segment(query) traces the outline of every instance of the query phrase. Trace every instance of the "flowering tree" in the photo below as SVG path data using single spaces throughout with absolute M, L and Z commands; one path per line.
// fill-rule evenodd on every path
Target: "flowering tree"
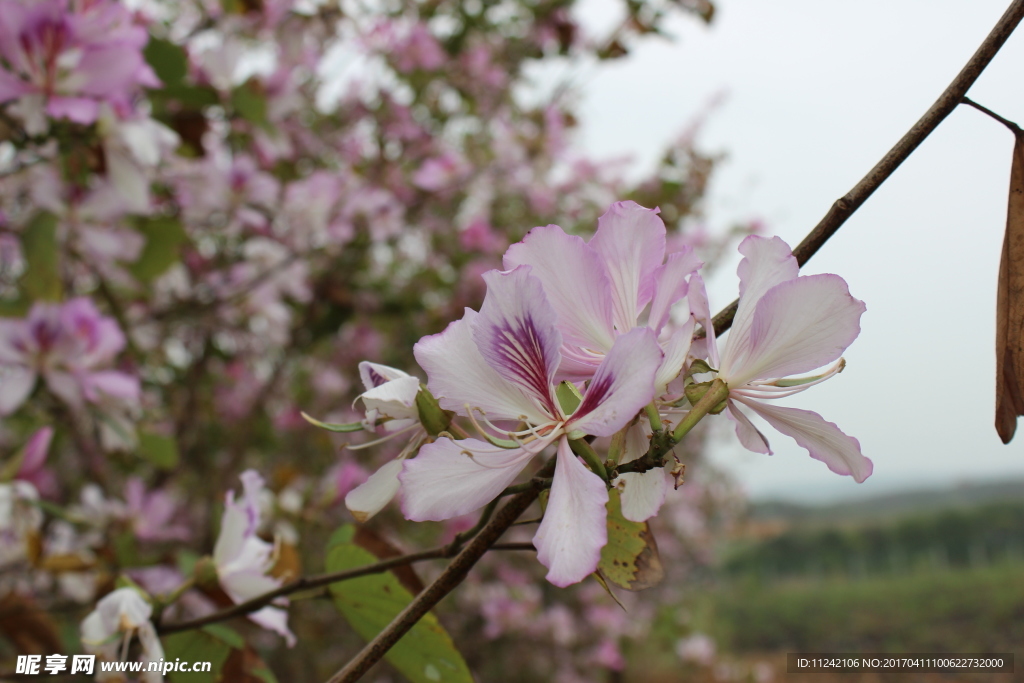
M 606 36 L 588 35 L 575 21 L 573 2 L 331 4 L 312 1 L 122 2 L 115 0 L 0 0 L 0 440 L 7 454 L 0 469 L 0 629 L 18 655 L 44 655 L 60 673 L 60 653 L 85 651 L 102 662 L 139 661 L 138 680 L 185 677 L 180 662 L 209 661 L 222 680 L 322 679 L 351 659 L 331 680 L 354 681 L 384 655 L 410 681 L 465 681 L 497 660 L 462 655 L 431 610 L 488 551 L 508 551 L 473 575 L 447 623 L 459 644 L 515 633 L 535 654 L 518 659 L 525 679 L 592 680 L 598 670 L 621 671 L 624 643 L 650 630 L 653 603 L 612 591 L 651 589 L 673 599 L 681 575 L 707 561 L 709 543 L 736 503 L 729 485 L 701 460 L 703 418 L 725 412 L 743 446 L 765 454 L 770 440 L 749 421 L 754 412 L 837 473 L 863 481 L 872 471 L 856 440 L 811 411 L 773 406 L 768 400 L 803 391 L 843 370 L 842 352 L 857 337 L 863 306 L 836 275 L 799 276 L 798 267 L 816 248 L 751 234 L 740 243 L 739 308 L 713 319 L 701 274 L 745 227 L 713 236 L 701 228 L 700 201 L 715 159 L 696 150 L 690 133 L 671 146 L 649 178 L 629 185 L 617 164 L 586 159 L 569 144 L 575 120 L 569 91 L 524 95 L 529 69 L 553 59 L 615 59 L 679 10 L 710 20 L 714 8 L 702 0 L 625 4 L 623 23 Z M 425 588 L 413 563 L 448 558 L 451 562 Z M 369 645 L 336 635 L 338 612 Z M 705 651 L 697 635 L 680 643 L 680 653 Z M 404 555 L 395 541 L 436 547 Z M 134 677 L 96 668 L 98 681 Z M 721 351 L 715 337 L 733 322 Z M 444 525 L 402 525 L 401 518 Z

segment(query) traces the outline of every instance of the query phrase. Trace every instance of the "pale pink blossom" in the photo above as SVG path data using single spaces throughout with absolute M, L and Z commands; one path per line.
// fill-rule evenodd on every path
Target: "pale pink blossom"
M 137 636 L 142 647 L 141 660 L 143 667 L 140 679 L 143 683 L 158 683 L 164 679 L 161 673 L 148 671 L 148 663 L 162 661 L 165 653 L 151 621 L 153 607 L 135 588 L 126 587 L 117 589 L 103 597 L 81 623 L 81 639 L 83 647 L 87 653 L 96 655 L 100 662 L 122 662 L 128 651 L 128 646 L 133 637 Z M 96 664 L 96 680 L 102 683 L 113 683 L 128 680 L 122 672 L 104 671 Z
M 556 225 L 533 228 L 521 242 L 512 245 L 503 257 L 506 269 L 526 263 L 543 284 L 546 296 L 557 313 L 562 342 L 558 377 L 576 381 L 589 380 L 621 336 L 637 328 L 649 330 L 657 339 L 664 356 L 655 378 L 655 396 L 661 396 L 684 368 L 691 354 L 692 334 L 698 319 L 706 323 L 710 316 L 706 307 L 703 282 L 697 271 L 702 265 L 689 247 L 665 256 L 666 230 L 657 209 L 648 209 L 630 201 L 614 203 L 599 220 L 597 231 L 589 242 L 567 234 Z M 656 468 L 643 473 L 624 474 L 614 483 L 623 489 L 623 512 L 628 519 L 641 522 L 656 514 L 664 499 L 666 483 L 664 470 Z M 621 462 L 628 462 L 645 454 L 649 443 L 638 424 L 632 427 Z
M 72 406 L 78 406 L 85 402 L 98 403 L 104 396 L 128 401 L 137 399 L 140 391 L 138 378 L 117 370 L 107 369 L 125 345 L 125 338 L 114 319 L 101 315 L 89 299 L 77 298 L 62 304 L 35 303 L 26 319 L 0 319 L 0 403 L 0 415 L 11 413 L 19 407 L 33 390 L 38 376 L 42 376 L 49 390 Z
M 355 400 L 362 402 L 366 410 L 363 426 L 367 431 L 386 434 L 383 438 L 351 448 L 362 448 L 408 433 L 408 441 L 397 456 L 382 466 L 363 483 L 351 489 L 345 496 L 345 505 L 359 522 L 364 522 L 381 510 L 397 493 L 400 487 L 399 475 L 404 459 L 417 451 L 427 434 L 420 424 L 416 398 L 420 390 L 420 380 L 398 369 L 364 361 L 359 364 L 360 375 L 366 391 Z
M 131 25 L 130 14 L 119 2 L 71 3 L 66 0 L 49 0 L 28 4 L 15 0 L 3 0 L 0 4 L 0 52 L 9 67 L 0 69 L 0 103 L 25 98 L 22 109 L 56 118 L 67 118 L 78 123 L 89 124 L 97 119 L 101 102 L 127 101 L 132 91 L 143 85 L 157 85 L 158 81 L 144 62 L 141 51 L 147 40 L 146 30 Z
M 580 581 L 595 570 L 606 539 L 605 506 L 608 499 L 606 484 L 571 452 L 569 439 L 587 435 L 610 436 L 627 424 L 654 395 L 654 376 L 663 357 L 652 332 L 645 328 L 633 330 L 615 340 L 575 410 L 567 414 L 556 399 L 554 378 L 561 359 L 562 336 L 557 327 L 555 311 L 528 265 L 505 272 L 493 271 L 485 275 L 489 290 L 479 313 L 470 310 L 440 334 L 421 339 L 414 348 L 418 363 L 428 371 L 429 387 L 443 408 L 488 421 L 500 420 L 525 421 L 530 427 L 519 433 L 498 432 L 517 439 L 518 447 L 504 449 L 476 439 L 452 440 L 444 437 L 422 447 L 417 458 L 407 461 L 400 477 L 404 491 L 403 512 L 411 520 L 443 520 L 473 511 L 494 499 L 546 446 L 557 443 L 556 467 L 546 514 L 534 538 L 539 560 L 549 569 L 547 579 L 561 587 Z
M 765 401 L 794 395 L 841 372 L 845 364 L 840 356 L 860 333 L 860 319 L 866 305 L 851 296 L 845 280 L 834 274 L 798 276 L 799 266 L 788 245 L 779 238 L 747 237 L 739 246 L 744 258 L 739 265 L 740 289 L 739 306 L 720 360 L 712 342 L 711 364 L 718 367 L 718 377 L 729 386 L 728 415 L 734 421 L 736 433 L 744 447 L 754 452 L 772 454 L 767 439 L 752 423 L 741 406 L 756 413 L 777 430 L 790 437 L 835 473 L 852 476 L 859 483 L 872 474 L 872 461 L 862 455 L 858 441 L 812 411 L 771 405 Z M 835 362 L 825 373 L 814 377 L 785 379 L 791 375 L 810 371 Z
M 125 487 L 126 517 L 135 535 L 139 540 L 150 541 L 188 540 L 191 535 L 188 524 L 182 519 L 182 509 L 179 501 L 170 493 L 162 489 L 147 490 L 142 480 L 137 477 L 129 477 Z
M 214 548 L 213 560 L 221 587 L 235 603 L 241 603 L 279 587 L 283 581 L 268 574 L 275 562 L 274 545 L 263 540 L 257 534 L 260 524 L 260 497 L 264 489 L 263 478 L 253 470 L 246 470 L 241 476 L 243 487 L 242 499 L 236 501 L 234 491 L 228 491 L 220 532 Z M 268 606 L 247 615 L 252 621 L 283 636 L 289 647 L 295 646 L 296 638 L 287 625 L 287 610 L 277 606 Z M 287 602 L 282 599 L 281 604 L 286 606 Z

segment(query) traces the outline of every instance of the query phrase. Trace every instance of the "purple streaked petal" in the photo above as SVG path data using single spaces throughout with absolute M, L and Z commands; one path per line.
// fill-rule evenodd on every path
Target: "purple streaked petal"
M 721 370 L 728 371 L 744 362 L 749 352 L 749 335 L 757 303 L 774 286 L 798 277 L 799 266 L 788 245 L 778 237 L 766 238 L 752 235 L 744 239 L 739 246 L 739 251 L 745 257 L 739 265 L 737 271 L 740 278 L 740 295 L 739 304 L 721 360 Z
M 407 372 L 392 367 L 367 361 L 363 361 L 358 364 L 359 373 L 365 389 L 369 390 L 396 379 L 411 377 Z
M 521 242 L 511 245 L 504 255 L 503 264 L 507 271 L 522 265 L 532 266 L 531 274 L 541 281 L 548 300 L 558 316 L 558 324 L 566 344 L 607 352 L 614 342 L 613 309 L 610 283 L 600 256 L 579 237 L 567 235 L 556 224 L 532 229 Z
M 865 309 L 864 303 L 852 297 L 845 281 L 837 275 L 822 274 L 802 277 L 776 285 L 761 298 L 755 310 L 749 336 L 749 353 L 744 362 L 732 366 L 730 375 L 723 370 L 723 378 L 737 388 L 750 380 L 783 377 L 816 369 L 837 360 L 860 332 L 859 320 Z
M 753 424 L 743 411 L 739 408 L 735 401 L 729 400 L 726 412 L 727 417 L 734 423 L 735 432 L 741 444 L 746 449 L 756 453 L 771 455 L 773 454 L 767 439 Z
M 662 263 L 665 254 L 666 232 L 663 221 L 658 217 L 659 209 L 647 209 L 631 201 L 616 202 L 598 220 L 598 229 L 589 244 L 603 259 L 612 285 L 615 325 L 619 332 L 623 333 L 635 327 L 638 315 L 652 298 L 653 293 L 655 272 Z
M 465 403 L 483 410 L 490 419 L 505 419 L 518 420 L 522 415 L 535 425 L 550 420 L 520 389 L 505 380 L 484 360 L 473 338 L 472 327 L 481 314 L 466 308 L 464 318 L 448 325 L 444 332 L 421 338 L 414 347 L 415 359 L 428 375 L 428 387 L 443 408 L 466 415 Z
M 539 452 L 543 444 L 530 444 L 536 448 L 529 453 L 521 449 L 500 450 L 486 442 L 474 439 L 454 440 L 441 438 L 434 442 L 422 446 L 417 457 L 405 461 L 399 478 L 403 489 L 402 509 L 406 518 L 415 521 L 441 521 L 472 512 L 486 505 L 514 480 L 532 458 L 531 453 Z
M 555 377 L 556 382 L 566 381 L 575 382 L 587 381 L 593 378 L 595 372 L 605 357 L 605 352 L 596 352 L 563 343 L 560 351 L 562 359 Z
M 654 292 L 647 326 L 654 330 L 656 334 L 660 334 L 663 327 L 668 320 L 673 305 L 687 295 L 688 287 L 687 278 L 698 270 L 703 264 L 696 256 L 691 247 L 687 247 L 683 250 L 669 255 L 667 262 L 656 269 L 654 276 Z
M 752 400 L 741 401 L 756 412 L 778 431 L 792 438 L 814 458 L 823 462 L 835 473 L 853 477 L 859 484 L 867 479 L 873 471 L 873 462 L 862 454 L 858 440 L 845 434 L 833 423 L 825 421 L 820 415 L 811 411 L 771 405 L 765 402 Z
M 395 379 L 370 389 L 359 396 L 368 413 L 375 409 L 379 416 L 401 419 L 418 419 L 418 411 L 415 403 L 420 387 L 419 378 L 408 376 Z
M 619 338 L 598 369 L 585 394 L 582 402 L 565 427 L 567 431 L 581 430 L 585 433 L 600 436 L 611 436 L 627 424 L 654 396 L 654 377 L 664 357 L 653 332 L 646 327 L 633 329 Z
M 533 539 L 539 561 L 549 569 L 546 579 L 556 586 L 564 587 L 582 580 L 595 571 L 600 560 L 601 550 L 607 542 L 606 509 L 608 491 L 603 480 L 584 466 L 571 451 L 567 439 L 561 438 L 558 445 L 556 467 L 550 495 L 543 519 Z
M 560 415 L 551 389 L 561 358 L 559 350 L 563 340 L 556 326 L 558 318 L 546 297 L 540 280 L 530 274 L 530 266 L 520 266 L 510 271 L 489 271 L 482 276 L 487 284 L 487 291 L 479 316 L 473 324 L 473 337 L 481 354 L 489 365 L 505 380 L 516 385 L 552 418 Z
M 403 460 L 392 460 L 381 467 L 362 484 L 349 491 L 345 498 L 345 504 L 357 521 L 361 523 L 365 522 L 381 510 L 394 498 L 400 487 L 398 476 L 402 470 Z
M 612 484 L 622 487 L 621 502 L 622 515 L 627 519 L 636 522 L 643 522 L 656 514 L 663 503 L 670 484 L 664 467 L 658 467 L 643 473 L 626 473 L 619 476 Z M 641 421 L 627 429 L 621 463 L 630 462 L 646 454 L 649 449 L 651 430 L 648 422 Z

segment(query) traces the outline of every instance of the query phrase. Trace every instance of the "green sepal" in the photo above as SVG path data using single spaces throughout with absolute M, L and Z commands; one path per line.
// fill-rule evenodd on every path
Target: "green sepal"
M 707 362 L 701 359 L 696 359 L 692 361 L 686 374 L 687 378 L 697 374 L 702 374 L 712 372 L 714 371 Z
M 578 407 L 582 401 L 582 396 L 574 384 L 564 380 L 556 389 L 556 394 L 560 407 L 566 415 L 571 415 Z
M 687 385 L 684 389 L 684 394 L 691 405 L 696 405 L 704 396 L 711 387 L 712 381 Z M 721 413 L 727 406 L 727 400 L 724 400 L 708 411 L 709 414 L 716 415 Z
M 453 412 L 442 409 L 438 401 L 422 384 L 416 395 L 416 405 L 420 421 L 423 426 L 430 435 L 434 437 L 448 429 L 454 416 Z

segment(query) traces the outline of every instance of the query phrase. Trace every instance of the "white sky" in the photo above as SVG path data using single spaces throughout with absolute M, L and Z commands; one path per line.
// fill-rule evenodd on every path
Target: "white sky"
M 1008 5 L 1008 0 L 775 0 L 719 0 L 719 14 L 710 29 L 690 20 L 672 22 L 677 42 L 648 42 L 619 64 L 575 71 L 583 97 L 583 145 L 597 156 L 630 154 L 647 163 L 717 92 L 728 91 L 728 99 L 710 118 L 700 138 L 703 148 L 728 152 L 712 190 L 708 222 L 722 227 L 735 218 L 761 216 L 773 233 L 795 246 L 837 198 L 846 193 L 926 110 L 960 70 Z M 814 410 L 860 440 L 863 452 L 875 461 L 874 475 L 862 486 L 833 474 L 787 438 L 762 425 L 776 453 L 772 458 L 743 451 L 728 437 L 713 449 L 713 459 L 732 471 L 755 499 L 768 496 L 812 500 L 869 495 L 901 488 L 1024 476 L 1024 419 L 1015 440 L 1003 447 L 994 430 L 994 312 L 997 269 L 1005 220 L 1012 137 L 1002 126 L 973 109 L 960 106 L 806 266 L 803 273 L 836 272 L 848 281 L 852 294 L 867 303 L 861 335 L 845 355 L 849 365 L 843 374 L 783 403 Z M 971 98 L 1024 125 L 1024 30 L 1022 26 L 971 90 Z M 736 296 L 735 261 L 711 282 L 712 308 L 718 310 Z M 594 0 L 582 18 L 593 23 L 608 21 L 609 0 Z

